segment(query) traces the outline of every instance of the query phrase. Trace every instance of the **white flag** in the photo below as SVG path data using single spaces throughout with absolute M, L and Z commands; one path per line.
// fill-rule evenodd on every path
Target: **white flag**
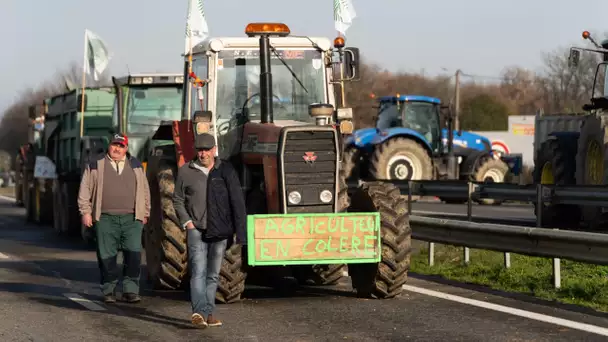
M 190 47 L 193 47 L 200 43 L 207 38 L 209 31 L 204 12 L 203 0 L 188 0 L 188 10 L 186 27 L 185 38 L 185 54 L 190 54 Z
M 351 0 L 334 0 L 334 21 L 336 30 L 344 35 L 346 31 L 350 26 L 352 24 L 352 20 L 357 17 Z
M 85 60 L 84 64 L 85 72 L 92 75 L 95 81 L 98 81 L 100 76 L 108 65 L 111 58 L 109 51 L 105 43 L 99 36 L 87 29 L 85 32 Z

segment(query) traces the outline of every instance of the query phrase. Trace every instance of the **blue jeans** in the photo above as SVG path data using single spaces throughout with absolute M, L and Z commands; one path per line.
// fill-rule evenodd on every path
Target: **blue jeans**
M 191 272 L 190 287 L 190 292 L 192 309 L 192 313 L 198 313 L 204 316 L 211 314 L 215 308 L 215 299 L 221 266 L 227 245 L 227 240 L 209 243 L 202 240 L 202 232 L 197 229 L 187 229 L 187 237 L 188 259 Z

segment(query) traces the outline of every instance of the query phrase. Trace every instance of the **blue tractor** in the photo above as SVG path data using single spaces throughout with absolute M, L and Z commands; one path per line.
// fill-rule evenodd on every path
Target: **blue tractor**
M 453 117 L 449 106 L 442 106 L 440 100 L 432 97 L 414 95 L 380 96 L 375 128 L 358 129 L 345 140 L 345 150 L 343 160 L 345 171 L 349 177 L 356 178 L 386 180 L 394 179 L 401 180 L 468 180 L 482 182 L 504 182 L 509 172 L 516 175 L 521 170 L 521 156 L 501 156 L 499 152 L 492 150 L 490 140 L 483 136 L 469 132 L 453 130 Z M 478 203 L 487 204 L 501 204 L 498 200 L 482 199 Z M 444 202 L 461 203 L 467 199 L 450 199 L 444 198 Z

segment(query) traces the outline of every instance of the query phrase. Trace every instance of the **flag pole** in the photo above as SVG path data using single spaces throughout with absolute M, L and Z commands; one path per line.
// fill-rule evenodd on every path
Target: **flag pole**
M 188 102 L 187 106 L 188 110 L 188 118 L 191 119 L 192 111 L 192 82 L 190 76 L 192 72 L 193 67 L 192 66 L 192 55 L 193 51 L 192 44 L 192 32 L 190 29 L 189 36 L 189 44 L 188 65 Z
M 83 63 L 82 78 L 81 101 L 81 106 L 80 110 L 81 114 L 80 123 L 80 137 L 82 137 L 84 133 L 84 119 L 85 103 L 84 98 L 85 100 L 86 75 L 87 52 L 87 32 L 85 29 L 84 40 L 84 46 Z

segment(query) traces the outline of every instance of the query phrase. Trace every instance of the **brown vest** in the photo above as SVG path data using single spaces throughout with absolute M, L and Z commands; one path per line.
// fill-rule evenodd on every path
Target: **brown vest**
M 101 207 L 101 212 L 109 214 L 129 214 L 135 212 L 136 184 L 136 178 L 127 158 L 122 173 L 119 175 L 108 159 L 104 165 L 103 185 Z

